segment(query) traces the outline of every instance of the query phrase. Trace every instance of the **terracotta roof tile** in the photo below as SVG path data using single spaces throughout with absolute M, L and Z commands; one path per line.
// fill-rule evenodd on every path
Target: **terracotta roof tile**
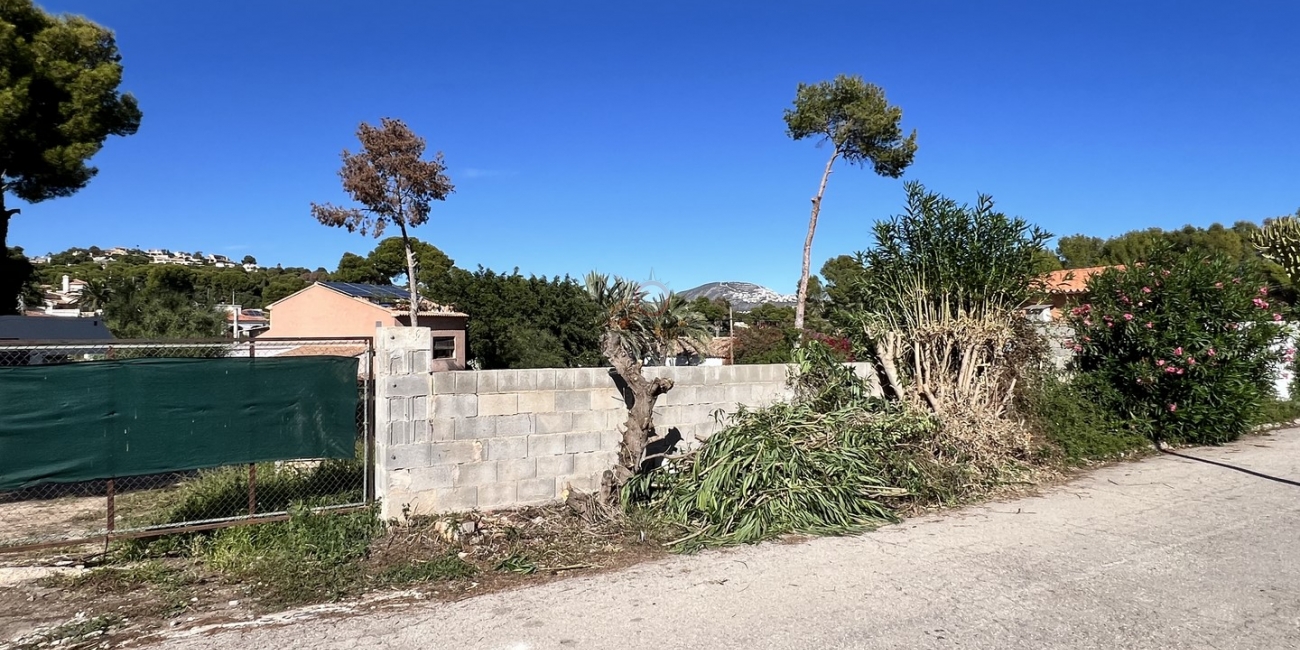
M 1105 266 L 1091 267 L 1054 271 L 1044 276 L 1041 281 L 1044 291 L 1049 294 L 1069 295 L 1087 293 L 1087 282 L 1094 276 L 1110 268 L 1121 270 L 1125 267 L 1121 265 L 1112 267 Z

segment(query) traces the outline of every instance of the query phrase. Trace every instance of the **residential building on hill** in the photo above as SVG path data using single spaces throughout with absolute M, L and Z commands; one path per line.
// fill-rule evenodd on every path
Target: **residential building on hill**
M 1043 302 L 1026 307 L 1026 311 L 1037 320 L 1049 322 L 1061 320 L 1065 311 L 1086 301 L 1088 297 L 1087 283 L 1092 277 L 1110 268 L 1124 269 L 1123 266 L 1112 267 L 1101 266 L 1054 271 L 1042 277 L 1040 285 Z
M 270 328 L 259 335 L 268 338 L 295 338 L 372 337 L 379 326 L 391 327 L 411 324 L 406 304 L 409 295 L 406 289 L 391 285 L 372 285 L 336 282 L 318 282 L 267 306 L 270 316 Z M 433 329 L 432 370 L 463 370 L 466 363 L 466 337 L 467 315 L 423 299 L 416 325 Z

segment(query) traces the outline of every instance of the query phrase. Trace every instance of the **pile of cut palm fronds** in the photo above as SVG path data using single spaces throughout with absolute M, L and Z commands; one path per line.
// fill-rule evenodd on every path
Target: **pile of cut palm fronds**
M 729 426 L 708 439 L 698 452 L 673 460 L 659 470 L 636 477 L 623 492 L 625 502 L 642 502 L 666 520 L 682 527 L 687 535 L 671 543 L 677 550 L 690 551 L 707 546 L 757 542 L 787 533 L 830 535 L 857 532 L 897 518 L 885 500 L 904 498 L 927 481 L 926 473 L 932 470 L 924 442 L 934 429 L 930 417 L 902 407 L 872 411 L 861 403 L 823 412 L 808 402 L 780 403 L 761 409 L 742 409 L 730 418 Z

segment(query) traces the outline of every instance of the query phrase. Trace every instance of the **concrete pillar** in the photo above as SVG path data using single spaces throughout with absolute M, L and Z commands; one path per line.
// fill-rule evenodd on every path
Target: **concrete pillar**
M 429 454 L 431 438 L 429 407 L 431 391 L 432 330 L 422 327 L 378 327 L 375 336 L 375 492 L 381 503 L 381 516 L 384 520 L 400 517 L 402 507 L 409 495 L 394 478 L 395 473 L 405 468 L 428 465 L 420 456 Z

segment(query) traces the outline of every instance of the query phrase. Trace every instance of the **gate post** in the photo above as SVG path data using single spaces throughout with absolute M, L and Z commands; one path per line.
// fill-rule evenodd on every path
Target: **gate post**
M 375 395 L 374 421 L 375 427 L 374 488 L 376 497 L 380 502 L 380 516 L 384 521 L 401 518 L 403 506 L 409 502 L 410 493 L 394 482 L 395 474 L 400 470 L 425 464 L 430 454 L 431 434 L 429 420 L 432 373 L 431 366 L 433 347 L 432 329 L 423 327 L 380 327 L 376 329 L 374 365 Z

